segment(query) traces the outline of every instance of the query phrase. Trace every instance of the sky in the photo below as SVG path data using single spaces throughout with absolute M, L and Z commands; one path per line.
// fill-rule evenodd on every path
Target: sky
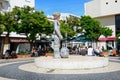
M 35 0 L 35 9 L 40 11 L 44 11 L 45 15 L 51 15 L 55 12 L 66 13 L 74 14 L 75 15 L 80 16 L 84 15 L 84 3 L 89 1 L 91 0 Z

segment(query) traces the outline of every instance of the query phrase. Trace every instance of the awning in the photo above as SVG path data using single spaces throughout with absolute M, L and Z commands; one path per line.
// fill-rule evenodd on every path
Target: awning
M 106 38 L 100 38 L 97 40 L 102 41 L 106 41 L 108 39 Z
M 102 35 L 97 39 L 100 41 L 106 41 L 106 37 L 103 35 Z
M 106 37 L 108 38 L 103 37 L 99 37 L 98 40 L 101 41 L 113 41 L 117 38 L 113 37 Z
M 117 39 L 114 37 L 109 37 L 106 39 L 111 41 Z
M 80 35 L 76 37 L 75 40 L 81 42 L 86 42 L 92 40 L 87 38 L 86 39 L 85 35 Z
M 30 42 L 28 40 L 24 39 L 20 39 L 16 38 L 18 39 L 10 39 L 10 42 L 17 43 L 24 43 L 22 42 L 26 43 L 24 42 Z

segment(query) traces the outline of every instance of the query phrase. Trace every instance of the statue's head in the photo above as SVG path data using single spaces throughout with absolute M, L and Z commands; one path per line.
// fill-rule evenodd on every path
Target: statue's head
M 53 15 L 54 19 L 57 20 L 60 18 L 60 13 L 58 12 L 54 12 Z

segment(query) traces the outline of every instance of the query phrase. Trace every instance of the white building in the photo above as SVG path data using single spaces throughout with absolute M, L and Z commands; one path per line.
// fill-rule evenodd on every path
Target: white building
M 13 50 L 15 50 L 21 47 L 22 49 L 26 50 L 31 49 L 29 47 L 29 43 L 26 39 L 26 36 L 22 34 L 18 34 L 11 32 L 9 36 L 10 38 L 10 45 L 7 43 L 8 39 L 6 37 L 6 32 L 5 32 L 1 35 L 0 36 L 0 54 L 3 53 L 3 55 L 8 48 L 9 48 Z M 35 6 L 35 0 L 0 0 L 0 12 L 8 12 L 12 11 L 12 10 L 15 6 L 20 7 L 29 6 L 34 8 Z M 24 44 L 24 48 L 23 46 Z
M 34 7 L 35 5 L 35 4 L 34 0 L 0 0 L 0 11 L 4 12 L 8 12 L 12 10 L 15 6 L 21 7 L 26 6 Z
M 99 45 L 102 45 L 100 46 L 104 45 L 104 47 L 113 46 L 111 47 L 116 48 L 116 44 L 115 40 L 116 36 L 120 31 L 120 22 L 119 24 L 120 20 L 120 0 L 92 0 L 86 3 L 85 4 L 85 15 L 88 15 L 100 21 L 103 26 L 106 26 L 113 30 L 112 36 L 108 37 L 106 41 L 102 40 L 104 41 L 101 41 Z

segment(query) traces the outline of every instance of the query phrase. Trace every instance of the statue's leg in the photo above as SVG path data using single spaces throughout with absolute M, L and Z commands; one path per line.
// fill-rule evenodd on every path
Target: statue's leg
M 54 51 L 54 58 L 61 58 L 60 54 L 60 50 L 58 46 L 55 46 Z
M 60 42 L 59 38 L 55 35 L 54 40 L 54 49 L 53 47 L 54 51 L 54 58 L 61 58 L 60 53 Z

